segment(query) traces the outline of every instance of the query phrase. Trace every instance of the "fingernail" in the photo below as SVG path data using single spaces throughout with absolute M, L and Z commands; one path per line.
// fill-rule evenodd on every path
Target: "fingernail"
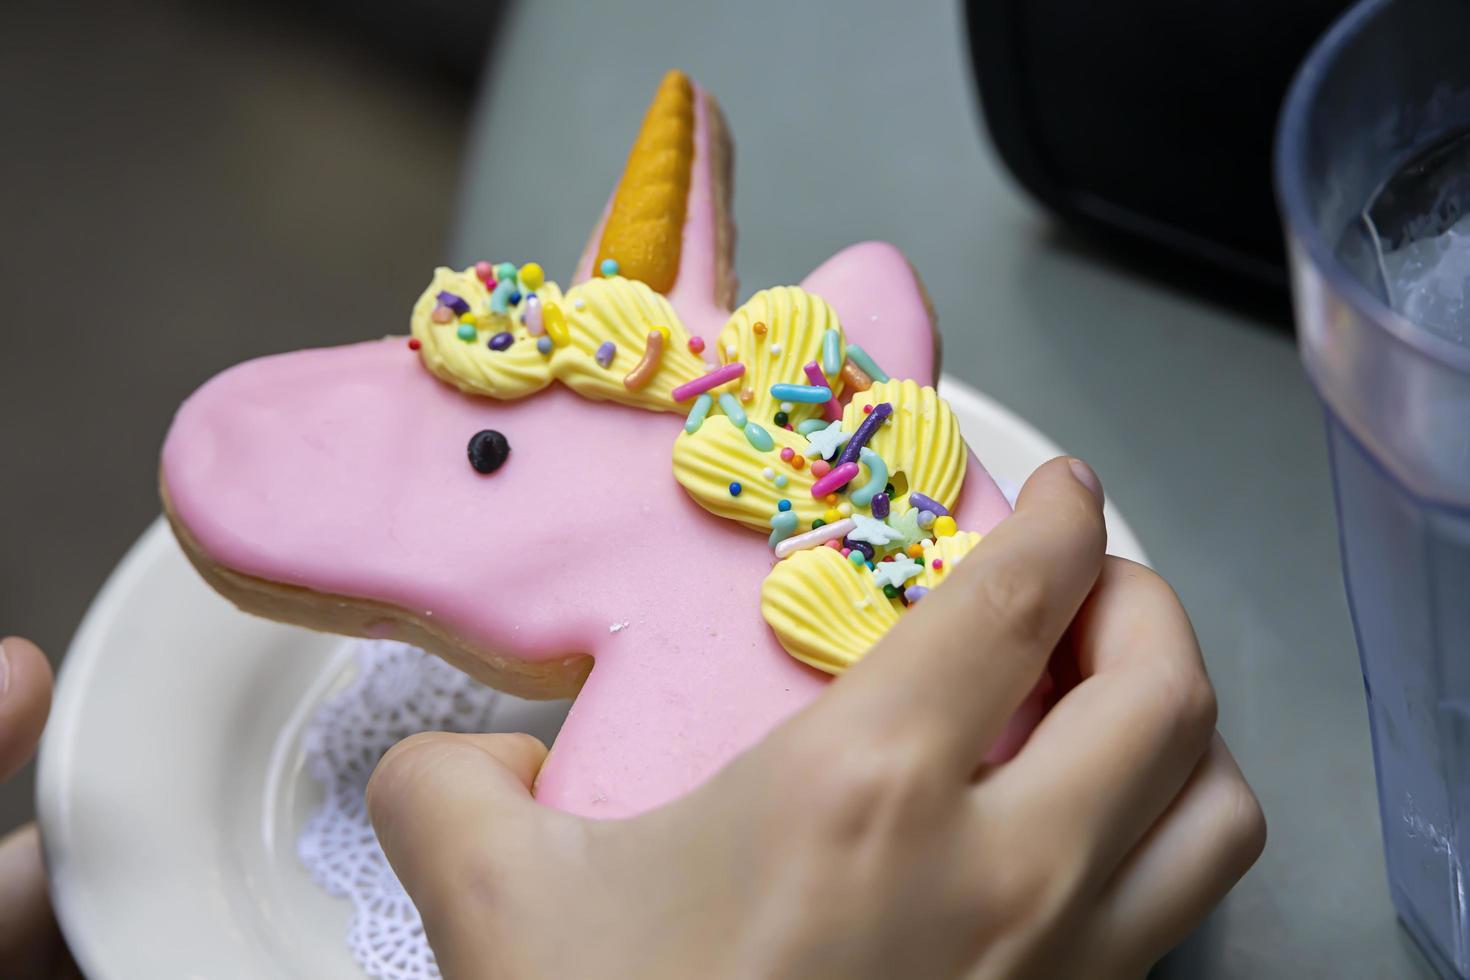
M 8 652 L 6 649 L 4 640 L 0 638 L 0 697 L 4 696 L 8 689 L 10 678 L 10 662 Z
M 1104 500 L 1104 494 L 1099 478 L 1090 466 L 1079 458 L 1069 458 L 1069 466 L 1075 478 L 1092 492 L 1100 503 Z

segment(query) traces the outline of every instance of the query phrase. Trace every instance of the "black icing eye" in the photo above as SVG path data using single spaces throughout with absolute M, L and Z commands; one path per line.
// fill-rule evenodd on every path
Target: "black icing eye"
M 510 446 L 505 436 L 497 430 L 481 430 L 471 438 L 468 445 L 468 458 L 474 469 L 483 474 L 493 473 L 503 465 L 510 452 Z

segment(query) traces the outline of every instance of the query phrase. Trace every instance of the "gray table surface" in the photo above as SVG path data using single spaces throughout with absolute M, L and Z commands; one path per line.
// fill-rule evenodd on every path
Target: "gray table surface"
M 666 67 L 683 67 L 720 98 L 735 136 L 739 269 L 745 291 L 795 280 L 845 243 L 878 237 L 898 243 L 920 271 L 940 312 L 948 371 L 978 386 L 1090 462 L 1192 614 L 1220 695 L 1221 729 L 1267 810 L 1271 839 L 1263 858 L 1212 917 L 1158 972 L 1181 977 L 1411 977 L 1432 975 L 1395 921 L 1386 890 L 1363 692 L 1342 585 L 1320 412 L 1288 335 L 1068 248 L 1004 174 L 979 129 L 958 5 L 861 2 L 828 9 L 778 2 L 671 5 L 544 0 L 512 9 L 487 78 L 465 169 L 452 259 L 463 263 L 489 254 L 539 257 L 549 271 L 569 269 L 621 166 L 647 97 Z

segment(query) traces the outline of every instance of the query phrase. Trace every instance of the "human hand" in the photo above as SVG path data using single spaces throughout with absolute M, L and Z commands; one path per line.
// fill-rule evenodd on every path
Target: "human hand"
M 1143 566 L 1105 556 L 1100 486 L 1086 465 L 1059 458 L 1033 474 L 1009 516 L 860 662 L 810 705 L 692 794 L 636 819 L 598 822 L 551 811 L 530 796 L 547 749 L 530 736 L 421 734 L 384 756 L 368 788 L 368 805 L 385 852 L 418 908 L 446 977 L 499 976 L 1139 976 L 1201 920 L 1253 863 L 1265 844 L 1261 808 L 1215 730 L 1216 703 L 1188 618 L 1168 584 Z M 1056 702 L 1013 761 L 991 768 L 982 757 L 1051 662 L 1062 682 Z
M 51 910 L 38 830 L 35 824 L 28 824 L 0 838 L 0 973 L 7 977 L 28 978 L 79 977 L 69 957 Z M 11 637 L 0 640 L 0 783 L 11 778 L 34 753 L 49 713 L 52 689 L 51 668 L 41 651 L 27 640 Z

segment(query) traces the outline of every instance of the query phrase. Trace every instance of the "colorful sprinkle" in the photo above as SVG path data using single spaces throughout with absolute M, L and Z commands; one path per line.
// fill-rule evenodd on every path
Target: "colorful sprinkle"
M 949 511 L 941 504 L 921 492 L 911 491 L 908 498 L 910 505 L 922 511 L 928 511 L 936 517 L 949 515 Z
M 476 324 L 476 317 L 471 313 L 465 313 L 459 316 L 459 320 L 461 323 Z
M 495 275 L 498 280 L 514 280 L 517 275 L 517 270 L 515 264 L 508 262 L 502 262 L 496 266 Z
M 873 407 L 856 430 L 848 440 L 837 462 L 846 463 L 856 461 L 861 450 L 892 411 L 892 405 L 886 401 Z
M 557 348 L 567 346 L 571 340 L 565 315 L 557 304 L 553 303 L 544 306 L 542 313 L 543 325 L 547 335 Z
M 449 291 L 442 291 L 437 294 L 437 299 L 440 304 L 452 310 L 456 314 L 462 315 L 470 312 L 470 304 L 461 297 Z
M 758 321 L 752 326 L 753 333 L 757 336 L 764 336 L 768 330 L 763 321 Z
M 779 454 L 781 459 L 788 462 L 792 460 L 795 454 L 793 449 L 789 447 L 783 447 Z
M 447 324 L 454 320 L 455 317 L 453 312 L 449 307 L 442 305 L 438 305 L 432 312 L 430 317 L 433 322 L 441 324 Z
M 856 528 L 848 537 L 849 542 L 858 541 L 877 546 L 886 546 L 901 539 L 901 532 L 883 521 L 859 514 L 852 514 Z
M 410 338 L 407 343 L 408 348 L 413 351 L 417 351 L 421 349 L 421 342 L 416 338 Z
M 794 552 L 829 543 L 836 544 L 851 528 L 851 522 L 826 523 L 814 522 L 813 530 L 784 540 L 776 546 L 775 553 L 778 559 L 786 557 Z
M 778 488 L 785 488 L 789 482 L 788 476 L 784 474 L 778 474 L 774 479 L 774 485 Z
M 898 598 L 899 594 L 898 590 L 893 585 L 883 585 L 883 592 L 886 598 L 891 599 Z
M 858 475 L 860 466 L 855 462 L 846 462 L 834 467 L 826 476 L 819 479 L 813 484 L 811 491 L 813 497 L 818 498 L 845 485 Z
M 530 297 L 521 311 L 521 319 L 523 324 L 532 336 L 540 336 L 543 332 L 542 306 L 538 297 Z
M 770 348 L 770 355 L 773 357 L 779 356 L 782 351 L 782 346 L 778 343 L 773 343 Z
M 830 391 L 830 384 L 823 374 L 818 362 L 814 360 L 807 363 L 802 369 L 813 387 L 827 387 Z M 833 396 L 826 400 L 824 407 L 824 417 L 830 421 L 840 419 L 842 415 L 842 407 Z
M 891 561 L 886 561 L 880 564 L 875 573 L 875 580 L 878 584 L 896 587 L 901 587 L 907 580 L 920 574 L 923 568 L 922 564 L 905 556 Z
M 544 355 L 548 355 L 552 353 L 554 345 L 552 341 L 549 337 L 543 336 L 537 339 L 536 345 L 538 352 Z
M 946 537 L 951 536 L 957 532 L 957 524 L 954 518 L 946 515 L 938 517 L 934 523 L 933 529 L 938 537 Z
M 832 399 L 832 393 L 830 388 L 823 386 L 787 384 L 775 384 L 770 387 L 770 393 L 773 398 L 780 400 L 786 400 L 803 404 L 820 404 Z
M 874 496 L 871 501 L 871 512 L 874 517 L 880 519 L 886 519 L 890 512 L 890 502 L 889 495 L 885 493 L 879 493 Z
M 743 430 L 748 442 L 759 451 L 764 452 L 774 449 L 774 441 L 770 434 L 765 429 L 755 422 L 748 421 Z
M 917 543 L 909 545 L 905 550 L 905 552 L 909 557 L 916 558 L 921 558 L 923 554 L 923 546 Z
M 712 397 L 708 394 L 702 394 L 695 401 L 684 423 L 684 428 L 687 433 L 693 434 L 702 426 L 713 403 Z M 739 484 L 732 484 L 733 487 Z
M 519 269 L 519 277 L 521 284 L 525 286 L 528 291 L 534 291 L 540 288 L 544 281 L 544 271 L 538 263 L 528 262 Z
M 743 376 L 745 372 L 745 365 L 740 362 L 734 362 L 712 370 L 701 377 L 685 383 L 674 388 L 671 395 L 675 402 L 682 402 L 711 390 Z
M 813 461 L 811 468 L 814 477 L 820 478 L 828 474 L 831 468 L 831 464 L 821 458 Z
M 851 516 L 853 512 L 853 508 L 852 504 L 846 501 L 843 501 L 837 505 L 837 509 L 842 516 Z
M 882 490 L 888 481 L 888 468 L 886 462 L 874 451 L 865 447 L 860 450 L 860 462 L 869 469 L 869 480 L 860 488 L 850 493 L 850 498 L 853 504 L 859 506 L 867 506 Z M 887 515 L 879 515 L 875 513 L 875 518 Z
M 861 554 L 865 562 L 872 561 L 875 553 L 873 545 L 866 541 L 855 539 L 849 535 L 844 542 L 855 554 Z
M 810 436 L 815 431 L 828 428 L 829 422 L 825 420 L 812 418 L 803 420 L 797 423 L 796 430 L 799 434 Z
M 492 265 L 487 261 L 482 260 L 475 263 L 474 270 L 477 277 L 482 280 L 490 278 L 494 275 L 494 270 Z
M 778 405 L 779 411 L 790 414 L 794 409 L 794 403 L 783 401 Z
M 843 520 L 842 516 L 834 506 L 825 511 L 822 518 L 829 523 L 833 523 Z
M 932 563 L 934 570 L 938 571 L 943 570 L 944 566 L 944 560 L 936 558 Z
M 517 290 L 513 290 L 506 299 L 510 305 L 516 305 L 520 303 L 523 295 Z
M 770 467 L 766 467 L 761 471 L 765 479 L 770 480 L 776 476 L 775 471 Z
M 738 497 L 742 491 L 742 485 L 738 482 L 731 482 L 729 485 L 729 492 L 732 497 Z
M 509 297 L 516 292 L 513 279 L 502 278 L 497 284 L 490 297 L 490 307 L 492 312 L 496 314 L 504 314 L 508 312 Z
M 777 411 L 773 418 L 774 423 L 779 427 L 786 428 L 789 424 L 789 415 L 787 411 Z
M 862 348 L 854 344 L 848 344 L 846 350 L 847 358 L 856 363 L 857 367 L 876 382 L 886 382 L 891 379 Z
M 843 362 L 840 375 L 844 385 L 849 391 L 856 392 L 866 391 L 873 386 L 873 379 L 860 369 L 852 360 L 848 359 Z
M 840 335 L 836 329 L 828 329 L 823 333 L 822 348 L 822 366 L 826 375 L 831 376 L 837 375 L 840 370 L 842 362 L 841 341 Z
M 728 358 L 734 359 L 739 356 L 739 351 L 738 346 L 734 344 L 726 345 L 725 352 Z
M 911 604 L 917 602 L 931 591 L 926 587 L 917 585 L 907 587 L 904 591 L 904 599 Z
M 772 532 L 767 542 L 773 549 L 781 542 L 792 535 L 795 531 L 798 523 L 797 514 L 789 512 L 780 512 L 772 516 L 771 521 Z
M 498 351 L 503 351 L 510 347 L 514 342 L 514 336 L 509 332 L 502 331 L 492 336 L 488 342 L 488 347 L 493 350 Z
M 795 455 L 789 464 L 796 470 L 802 470 L 805 466 L 806 458 L 801 455 Z
M 748 386 L 741 388 L 739 395 L 739 399 L 741 403 L 750 403 L 753 399 L 754 393 L 752 388 Z
M 595 353 L 594 358 L 597 364 L 605 369 L 609 368 L 615 357 L 616 353 L 616 346 L 613 341 L 608 340 L 600 344 Z
M 651 330 L 647 335 L 644 353 L 638 364 L 623 379 L 624 386 L 631 391 L 639 390 L 647 385 L 657 372 L 661 361 L 664 343 L 664 335 L 657 330 Z M 551 332 L 549 323 L 547 332 Z
M 464 341 L 474 341 L 477 337 L 477 331 L 475 325 L 468 323 L 461 323 L 457 329 L 457 336 Z
M 852 563 L 856 566 L 861 567 L 866 564 L 866 559 L 863 553 L 857 550 L 849 550 L 847 556 Z
M 619 264 L 615 259 L 607 258 L 602 261 L 600 265 L 600 272 L 605 277 L 612 277 L 617 275 L 619 271 Z
M 697 355 L 701 354 L 705 348 L 705 342 L 702 337 L 694 336 L 687 341 L 688 350 Z
M 821 457 L 829 460 L 836 456 L 840 447 L 850 438 L 850 434 L 842 432 L 840 419 L 829 422 L 818 420 L 807 420 L 818 423 L 813 427 L 808 425 L 806 433 L 808 444 L 802 452 L 809 458 Z
M 735 427 L 743 429 L 748 421 L 744 410 L 736 399 L 728 393 L 721 393 L 718 398 L 719 405 L 724 414 Z
M 918 523 L 919 527 L 927 530 L 932 527 L 937 519 L 937 515 L 930 511 L 921 509 L 918 514 Z
M 778 510 L 782 512 L 790 511 L 792 507 L 791 500 L 782 498 L 778 503 Z

